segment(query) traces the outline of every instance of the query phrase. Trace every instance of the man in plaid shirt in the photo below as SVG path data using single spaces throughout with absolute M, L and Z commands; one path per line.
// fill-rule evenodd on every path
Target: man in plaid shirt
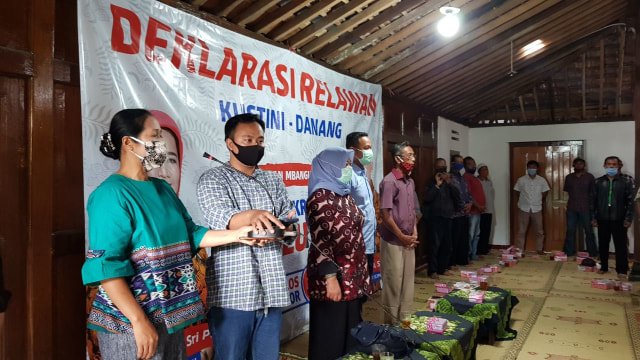
M 208 259 L 206 272 L 208 317 L 209 326 L 214 344 L 216 359 L 278 359 L 282 309 L 290 304 L 282 258 L 282 250 L 279 241 L 265 242 L 262 247 L 233 244 L 212 248 L 212 256 Z M 254 114 L 242 114 L 230 118 L 225 125 L 225 141 L 230 153 L 229 166 L 222 166 L 210 169 L 201 176 L 197 188 L 197 198 L 210 229 L 233 229 L 249 225 L 258 231 L 272 230 L 275 226 L 285 228 L 280 219 L 291 218 L 296 214 L 293 205 L 288 197 L 282 178 L 276 173 L 259 169 L 257 165 L 264 153 L 264 137 L 265 123 Z

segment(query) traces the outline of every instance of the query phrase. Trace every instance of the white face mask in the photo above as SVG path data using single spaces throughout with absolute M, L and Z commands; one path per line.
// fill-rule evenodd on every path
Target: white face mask
M 130 150 L 134 155 L 140 159 L 142 164 L 146 171 L 149 171 L 156 168 L 160 168 L 166 160 L 167 156 L 167 152 L 166 143 L 163 141 L 155 141 L 145 142 L 134 137 L 130 136 L 131 139 L 145 146 L 146 156 L 143 157 L 132 150 Z

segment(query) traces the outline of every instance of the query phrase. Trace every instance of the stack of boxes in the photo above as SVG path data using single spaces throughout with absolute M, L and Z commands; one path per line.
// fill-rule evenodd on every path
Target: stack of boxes
M 448 321 L 444 318 L 432 317 L 428 319 L 427 324 L 427 332 L 437 334 L 443 334 L 446 330 Z

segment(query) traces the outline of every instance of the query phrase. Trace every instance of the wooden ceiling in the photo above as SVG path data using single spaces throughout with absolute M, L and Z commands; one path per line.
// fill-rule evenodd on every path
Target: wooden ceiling
M 182 0 L 196 9 L 224 18 L 230 22 L 285 45 L 301 54 L 321 61 L 339 70 L 369 81 L 382 84 L 390 93 L 401 95 L 421 104 L 432 112 L 470 126 L 491 126 L 594 121 L 630 120 L 630 105 L 633 94 L 634 31 L 629 15 L 637 13 L 637 0 L 237 0 Z M 461 29 L 453 38 L 444 38 L 436 32 L 436 23 L 442 16 L 438 10 L 443 6 L 460 7 Z M 522 47 L 538 39 L 546 45 L 539 51 L 524 57 Z M 514 72 L 510 72 L 512 55 Z

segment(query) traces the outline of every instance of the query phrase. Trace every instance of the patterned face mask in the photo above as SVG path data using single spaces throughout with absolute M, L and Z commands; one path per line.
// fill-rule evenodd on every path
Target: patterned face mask
M 130 136 L 131 139 L 145 146 L 146 156 L 143 157 L 132 150 L 130 150 L 134 155 L 140 159 L 142 164 L 146 171 L 149 171 L 156 168 L 160 168 L 166 160 L 167 156 L 167 152 L 166 143 L 163 141 L 155 141 L 145 142 L 134 137 Z

